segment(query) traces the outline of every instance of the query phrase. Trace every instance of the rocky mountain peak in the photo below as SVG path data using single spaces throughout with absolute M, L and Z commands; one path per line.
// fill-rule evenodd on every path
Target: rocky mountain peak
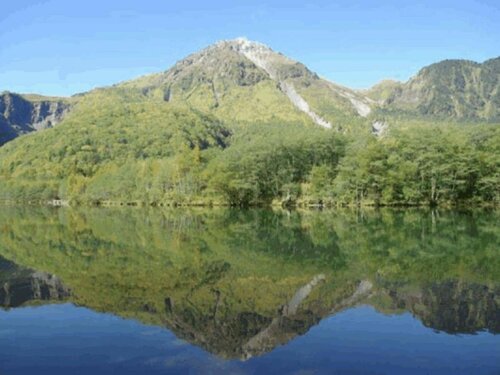
M 343 128 L 339 121 L 355 116 L 365 117 L 371 112 L 370 103 L 365 97 L 354 91 L 322 79 L 303 64 L 275 51 L 265 44 L 239 37 L 235 39 L 219 41 L 179 61 L 171 68 L 163 73 L 144 77 L 119 85 L 123 87 L 131 87 L 141 90 L 144 94 L 163 98 L 166 101 L 188 103 L 191 107 L 221 115 L 225 120 L 236 121 L 268 121 L 279 117 L 287 121 L 305 122 L 309 121 L 326 128 L 332 128 L 334 122 L 339 123 L 336 128 Z
M 273 51 L 272 49 L 265 45 L 260 43 L 247 40 L 243 38 L 239 38 L 234 41 L 237 51 L 251 61 L 257 66 L 267 72 L 271 79 L 277 79 L 278 73 L 278 68 L 275 64 L 294 64 L 295 62 Z
M 226 40 L 222 40 L 215 43 L 216 46 L 223 47 L 228 47 L 233 48 L 239 50 L 265 50 L 269 51 L 274 52 L 270 47 L 263 43 L 256 41 L 252 41 L 245 37 L 238 37 L 238 38 Z

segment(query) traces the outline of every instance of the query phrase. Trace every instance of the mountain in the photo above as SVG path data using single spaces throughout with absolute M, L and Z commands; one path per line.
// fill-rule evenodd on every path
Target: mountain
M 386 82 L 366 92 L 351 90 L 323 79 L 303 65 L 259 43 L 240 38 L 217 43 L 178 62 L 169 70 L 62 99 L 4 93 L 0 108 L 1 142 L 40 128 L 58 126 L 7 143 L 0 148 L 0 201 L 66 202 L 96 204 L 225 204 L 243 206 L 269 204 L 304 205 L 385 204 L 414 205 L 464 202 L 500 202 L 497 147 L 500 127 L 456 127 L 453 120 L 494 121 L 498 108 L 498 59 L 481 64 L 444 62 L 425 68 L 408 83 Z M 462 83 L 462 96 L 455 94 L 459 88 L 447 83 L 453 76 Z M 490 101 L 488 105 L 476 98 L 479 94 Z M 437 164 L 441 173 L 434 173 Z
M 219 42 L 187 57 L 165 72 L 145 77 L 117 85 L 121 88 L 141 89 L 144 94 L 171 102 L 185 103 L 194 108 L 211 113 L 224 121 L 248 123 L 278 121 L 307 123 L 311 122 L 326 128 L 343 128 L 355 118 L 368 116 L 370 109 L 370 100 L 352 90 L 332 83 L 319 77 L 302 64 L 274 51 L 266 45 L 241 38 Z
M 374 133 L 381 134 L 380 128 L 386 129 L 389 122 L 381 122 L 380 118 L 388 119 L 393 115 L 424 119 L 483 121 L 495 121 L 500 119 L 500 57 L 486 61 L 482 64 L 466 60 L 445 60 L 425 67 L 407 82 L 383 81 L 368 90 L 354 90 L 338 85 L 320 77 L 302 64 L 274 51 L 266 45 L 242 38 L 216 43 L 183 59 L 166 71 L 66 98 L 23 95 L 5 92 L 0 97 L 0 145 L 26 133 L 54 126 L 64 119 L 83 97 L 93 96 L 97 93 L 122 96 L 126 101 L 163 102 L 178 104 L 212 115 L 229 126 L 276 122 L 319 126 L 344 131 L 365 131 L 372 124 Z
M 393 311 L 397 309 L 409 311 L 420 319 L 425 326 L 452 334 L 466 333 L 473 334 L 481 330 L 486 330 L 496 333 L 500 333 L 500 322 L 498 318 L 498 294 L 500 290 L 500 285 L 486 285 L 448 280 L 440 283 L 431 283 L 416 290 L 410 290 L 400 285 L 391 285 L 377 297 L 383 296 L 389 303 L 380 310 L 385 311 Z M 378 307 L 375 301 L 374 306 Z
M 362 93 L 379 104 L 383 104 L 398 90 L 400 90 L 404 83 L 398 81 L 392 80 L 383 80 L 370 88 L 370 89 L 362 91 Z
M 276 122 L 314 125 L 344 131 L 357 131 L 370 128 L 374 123 L 374 133 L 381 126 L 386 128 L 388 124 L 380 122 L 380 117 L 401 115 L 422 119 L 426 118 L 494 121 L 500 119 L 500 57 L 481 63 L 464 60 L 447 60 L 425 67 L 415 76 L 405 83 L 389 80 L 383 81 L 368 90 L 354 90 L 338 85 L 320 77 L 302 64 L 274 51 L 266 45 L 242 38 L 216 43 L 181 60 L 164 72 L 148 75 L 129 81 L 66 98 L 26 95 L 4 92 L 0 97 L 0 145 L 26 133 L 51 127 L 61 122 L 82 97 L 92 96 L 96 93 L 114 93 L 133 100 L 174 103 L 212 115 L 229 126 Z M 363 119 L 370 116 L 369 122 Z
M 400 113 L 417 117 L 430 117 L 446 119 L 499 121 L 500 117 L 500 57 L 480 63 L 466 60 L 445 60 L 421 69 L 418 74 L 403 84 L 393 82 L 382 86 L 378 85 L 371 89 L 368 94 L 382 101 L 382 108 L 390 113 Z
M 15 138 L 20 135 L 28 133 L 33 131 L 52 127 L 60 122 L 69 111 L 72 106 L 71 100 L 66 98 L 49 97 L 34 95 L 20 95 L 8 92 L 3 92 L 0 96 L 0 145 Z
M 370 114 L 372 101 L 353 90 L 335 84 L 319 77 L 302 64 L 274 51 L 263 44 L 240 38 L 235 40 L 221 41 L 183 59 L 165 72 L 146 76 L 109 87 L 101 88 L 69 98 L 60 98 L 4 93 L 0 101 L 0 145 L 22 134 L 56 125 L 76 106 L 82 97 L 90 97 L 101 94 L 122 96 L 125 101 L 167 102 L 180 105 L 205 113 L 209 113 L 229 125 L 277 122 L 294 123 L 346 130 L 364 123 L 363 118 Z

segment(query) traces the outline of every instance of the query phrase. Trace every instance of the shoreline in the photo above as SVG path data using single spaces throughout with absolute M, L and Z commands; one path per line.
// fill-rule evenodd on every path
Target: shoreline
M 396 209 L 500 209 L 500 203 L 492 202 L 473 203 L 467 202 L 454 203 L 448 202 L 437 204 L 411 204 L 407 203 L 385 204 L 364 203 L 354 204 L 342 204 L 307 202 L 297 202 L 293 204 L 275 201 L 268 203 L 264 203 L 245 205 L 233 205 L 214 201 L 168 202 L 155 202 L 149 203 L 142 201 L 103 201 L 87 203 L 77 203 L 65 200 L 37 201 L 22 201 L 0 200 L 0 206 L 22 206 L 68 208 L 80 208 L 84 207 L 93 208 L 115 208 L 126 207 L 149 208 L 228 208 L 251 209 L 285 209 L 289 210 L 312 209 L 325 210 L 346 209 L 358 209 L 362 208 L 371 209 L 387 208 Z

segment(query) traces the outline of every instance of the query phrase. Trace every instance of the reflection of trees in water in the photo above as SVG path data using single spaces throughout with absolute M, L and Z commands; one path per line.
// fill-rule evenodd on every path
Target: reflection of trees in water
M 51 273 L 34 272 L 20 267 L 0 267 L 1 286 L 25 291 L 18 304 L 2 303 L 14 306 L 37 300 L 57 300 L 65 298 L 93 309 L 168 327 L 178 336 L 221 356 L 232 358 L 246 358 L 264 353 L 306 332 L 323 318 L 361 303 L 368 303 L 385 312 L 410 311 L 428 327 L 452 333 L 471 333 L 484 329 L 498 333 L 498 285 L 497 212 L 473 213 L 413 211 L 374 211 L 274 212 L 263 210 L 191 210 L 154 211 L 128 209 L 112 210 L 84 210 L 7 209 L 0 211 L 0 254 L 22 266 Z M 51 274 L 56 274 L 75 292 L 69 298 L 69 289 Z

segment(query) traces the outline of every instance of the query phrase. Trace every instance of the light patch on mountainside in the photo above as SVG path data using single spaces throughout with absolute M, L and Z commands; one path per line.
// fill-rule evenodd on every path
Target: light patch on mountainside
M 282 90 L 287 96 L 295 107 L 304 112 L 317 124 L 326 128 L 332 128 L 332 124 L 327 121 L 311 110 L 308 103 L 297 93 L 292 83 L 280 82 L 279 83 Z
M 336 93 L 350 102 L 358 114 L 362 117 L 366 117 L 370 114 L 372 110 L 371 105 L 376 103 L 373 100 L 365 96 L 358 95 L 354 95 L 354 93 L 330 81 L 323 77 L 320 78 L 329 83 L 331 89 Z
M 256 65 L 267 72 L 271 79 L 278 81 L 281 86 L 283 83 L 276 71 L 275 67 L 275 63 L 295 64 L 294 61 L 280 54 L 278 54 L 266 45 L 256 42 L 250 41 L 245 38 L 237 38 L 235 41 L 239 52 L 250 60 Z M 331 88 L 340 95 L 350 101 L 352 105 L 360 116 L 365 117 L 371 112 L 371 108 L 368 103 L 370 99 L 358 97 L 347 90 L 341 88 L 334 84 Z M 296 107 L 307 113 L 313 118 L 320 119 L 322 123 L 327 123 L 331 127 L 328 121 L 323 119 L 311 110 L 309 105 L 296 91 L 292 84 L 288 83 L 287 86 L 291 86 L 291 90 L 285 92 Z M 307 111 L 303 105 L 304 101 L 307 105 Z M 298 101 L 297 95 L 301 98 Z M 288 95 L 292 92 L 292 96 Z M 319 125 L 325 126 L 320 123 Z
M 305 99 L 297 93 L 293 84 L 282 80 L 274 67 L 275 60 L 284 60 L 282 62 L 293 64 L 294 62 L 284 56 L 276 54 L 275 52 L 265 45 L 260 43 L 250 41 L 245 38 L 239 38 L 235 40 L 238 52 L 239 52 L 268 74 L 270 78 L 278 82 L 281 91 L 286 95 L 295 107 L 308 115 L 316 124 L 326 128 L 332 128 L 331 123 L 324 119 L 312 110 Z
M 268 73 L 271 79 L 276 80 L 278 79 L 276 70 L 273 65 L 273 60 L 276 60 L 276 53 L 267 46 L 261 43 L 250 41 L 245 38 L 237 38 L 235 41 L 238 52 L 243 55 L 251 61 L 257 66 L 262 69 Z M 284 56 L 283 56 L 282 57 L 285 62 L 292 62 Z
M 300 110 L 308 114 L 315 123 L 326 128 L 330 128 L 333 126 L 329 122 L 325 120 L 311 110 L 308 103 L 297 93 L 294 87 L 291 83 L 284 82 L 280 82 L 280 86 L 281 90 L 285 93 L 292 103 Z
M 388 123 L 384 121 L 377 120 L 372 123 L 372 132 L 375 136 L 379 137 L 383 136 L 387 129 L 388 129 L 389 125 Z
M 362 98 L 366 101 L 363 101 L 361 98 L 357 97 L 352 93 L 346 90 L 341 89 L 337 87 L 333 89 L 335 90 L 343 97 L 349 100 L 359 115 L 363 117 L 367 117 L 371 112 L 371 108 L 369 104 L 368 105 L 369 99 L 367 98 Z

